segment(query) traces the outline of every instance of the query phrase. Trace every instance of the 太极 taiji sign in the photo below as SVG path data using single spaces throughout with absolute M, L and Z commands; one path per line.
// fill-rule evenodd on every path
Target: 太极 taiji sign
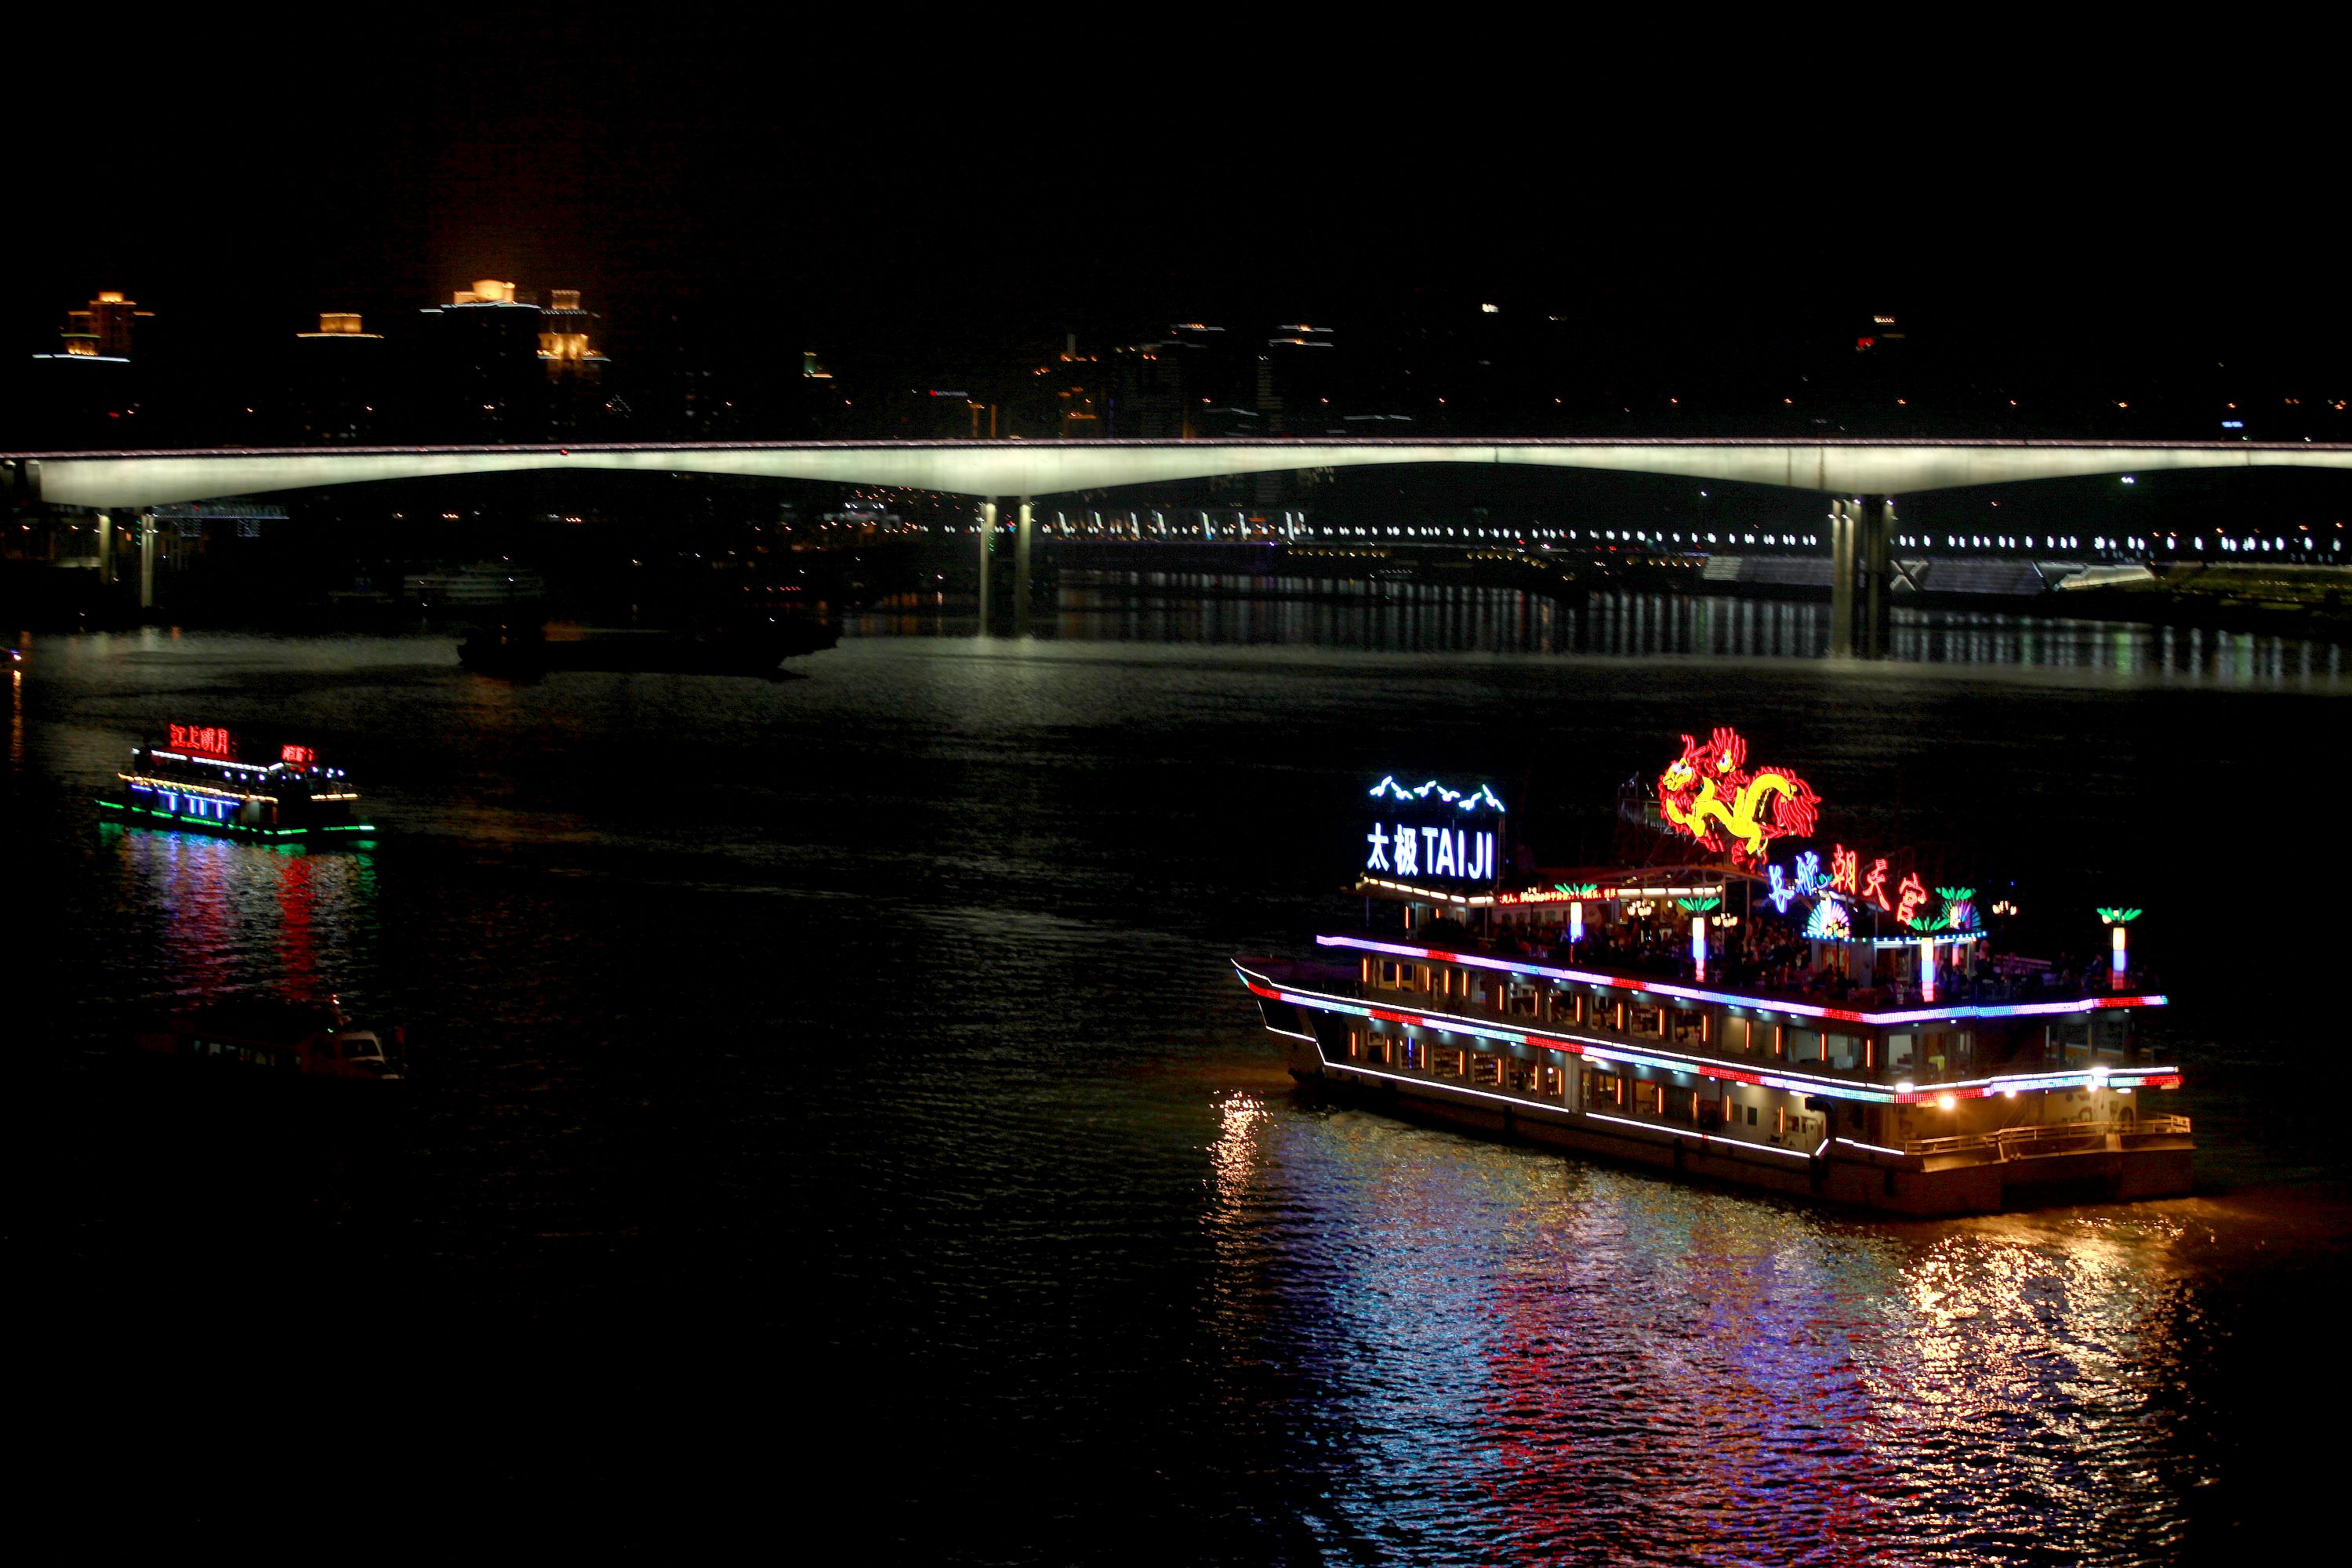
M 1760 765 L 1752 774 L 1745 769 L 1747 742 L 1735 730 L 1718 726 L 1704 746 L 1689 734 L 1682 735 L 1683 754 L 1660 774 L 1657 794 L 1665 819 L 1711 850 L 1748 857 L 1760 856 L 1768 841 L 1785 837 L 1809 837 L 1815 828 L 1819 798 L 1801 776 L 1785 768 Z

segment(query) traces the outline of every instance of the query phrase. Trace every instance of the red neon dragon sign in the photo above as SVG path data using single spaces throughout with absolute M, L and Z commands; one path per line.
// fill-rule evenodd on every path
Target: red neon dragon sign
M 1780 837 L 1810 836 L 1815 829 L 1819 798 L 1799 774 L 1776 765 L 1747 769 L 1747 742 L 1732 728 L 1717 728 L 1704 745 L 1688 734 L 1682 735 L 1683 755 L 1661 773 L 1657 786 L 1658 800 L 1667 821 L 1710 850 L 1748 858 L 1761 855 L 1768 841 Z

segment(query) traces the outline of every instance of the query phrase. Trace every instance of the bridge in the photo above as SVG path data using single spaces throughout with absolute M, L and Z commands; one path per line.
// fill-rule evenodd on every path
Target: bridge
M 1034 529 L 1034 499 L 1040 496 L 1281 470 L 1418 464 L 1504 464 L 1645 474 L 1811 490 L 1828 498 L 1832 565 L 1832 647 L 1869 657 L 1883 651 L 1892 588 L 1889 544 L 1896 498 L 1936 489 L 2114 474 L 2279 466 L 2352 468 L 2352 445 L 2310 443 L 1782 439 L 1307 439 L 688 443 L 409 447 L 0 454 L 0 462 L 22 496 L 43 504 L 142 512 L 142 559 L 152 559 L 152 508 L 224 497 L 404 479 L 537 471 L 692 472 L 926 489 L 980 498 L 983 552 L 994 542 L 999 498 L 1017 498 L 1014 563 L 1016 619 L 1025 621 Z M 152 603 L 152 564 L 142 571 L 142 603 Z M 984 627 L 989 575 L 982 572 Z

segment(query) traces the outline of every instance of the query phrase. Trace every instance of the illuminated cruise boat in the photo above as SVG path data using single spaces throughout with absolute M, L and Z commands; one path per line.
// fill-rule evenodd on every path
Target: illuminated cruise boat
M 312 747 L 287 743 L 269 748 L 270 761 L 250 754 L 236 733 L 224 727 L 169 724 L 167 746 L 135 746 L 130 769 L 118 775 L 118 786 L 97 803 L 109 817 L 130 826 L 195 831 L 275 843 L 357 842 L 376 829 L 362 818 L 358 790 L 340 769 L 321 766 Z
M 1925 879 L 1915 857 L 1813 840 L 1819 800 L 1793 771 L 1748 765 L 1742 738 L 1720 730 L 1703 746 L 1691 737 L 1621 830 L 1650 865 L 1508 875 L 1503 804 L 1491 788 L 1380 781 L 1363 810 L 1362 929 L 1318 933 L 1315 958 L 1237 957 L 1234 963 L 1299 1082 L 1370 1106 L 1706 1178 L 1916 1215 L 1986 1212 L 2058 1201 L 2152 1198 L 2189 1190 L 2190 1122 L 2159 1104 L 2182 1080 L 2134 1039 L 2137 1016 L 2167 1002 L 2131 967 L 2126 932 L 2137 910 L 2100 909 L 2108 952 L 2084 974 L 1992 949 L 1988 916 L 2006 941 L 2017 913 L 2006 898 L 1980 912 L 1974 889 Z

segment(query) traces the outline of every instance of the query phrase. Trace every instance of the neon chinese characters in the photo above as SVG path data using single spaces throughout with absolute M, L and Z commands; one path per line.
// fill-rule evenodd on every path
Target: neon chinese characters
M 1811 835 L 1816 824 L 1819 797 L 1799 775 L 1782 767 L 1760 766 L 1752 772 L 1746 768 L 1747 742 L 1735 730 L 1717 727 L 1704 745 L 1688 734 L 1683 735 L 1683 755 L 1666 768 L 1658 779 L 1657 795 L 1665 820 L 1709 849 L 1748 858 L 1760 855 L 1769 840 Z
M 226 758 L 235 756 L 235 744 L 230 731 L 221 727 L 192 726 L 173 723 L 168 726 L 171 748 L 181 752 Z

